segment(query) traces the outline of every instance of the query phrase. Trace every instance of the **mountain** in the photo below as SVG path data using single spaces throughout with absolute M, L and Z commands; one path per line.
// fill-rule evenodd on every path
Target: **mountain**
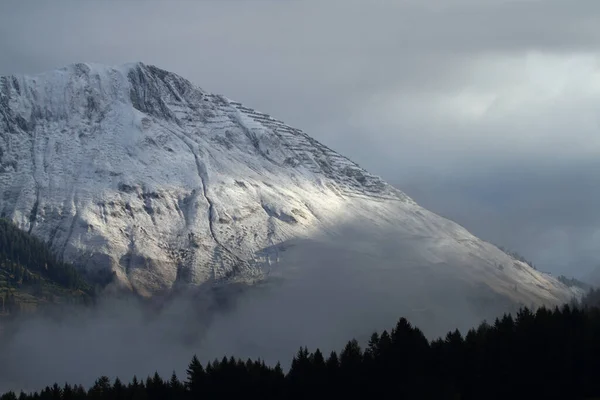
M 82 266 L 88 274 L 112 270 L 118 283 L 148 297 L 177 285 L 222 282 L 258 282 L 271 275 L 292 279 L 300 273 L 331 284 L 345 284 L 360 276 L 352 290 L 370 290 L 377 294 L 379 277 L 398 284 L 389 291 L 405 291 L 419 305 L 425 298 L 438 305 L 447 301 L 436 297 L 440 289 L 449 289 L 454 297 L 482 299 L 491 304 L 501 299 L 526 305 L 559 304 L 579 293 L 476 237 L 457 224 L 420 207 L 405 194 L 304 133 L 268 115 L 221 96 L 206 92 L 178 75 L 149 65 L 137 63 L 114 67 L 91 64 L 77 64 L 38 75 L 1 77 L 0 87 L 0 214 L 23 230 L 43 239 L 59 258 Z
M 34 311 L 41 306 L 49 304 L 66 303 L 83 303 L 91 301 L 93 294 L 92 288 L 88 285 L 75 268 L 71 265 L 58 261 L 44 243 L 26 232 L 20 230 L 10 222 L 0 219 L 0 317 L 6 316 L 19 312 L 27 312 Z

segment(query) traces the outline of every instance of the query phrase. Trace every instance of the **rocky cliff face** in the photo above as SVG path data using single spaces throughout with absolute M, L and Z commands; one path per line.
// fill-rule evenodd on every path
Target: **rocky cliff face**
M 412 271 L 425 271 L 418 279 L 431 279 L 439 268 L 445 278 L 468 283 L 525 304 L 565 302 L 574 293 L 553 278 L 536 271 L 477 238 L 458 225 L 420 207 L 406 195 L 305 134 L 268 115 L 218 95 L 208 93 L 175 74 L 139 63 L 115 67 L 81 64 L 34 76 L 7 76 L 0 79 L 0 214 L 48 242 L 58 255 L 91 271 L 114 271 L 118 280 L 145 296 L 171 287 L 178 282 L 199 283 L 226 280 L 254 281 L 299 258 L 302 241 L 315 241 L 370 257 L 371 264 L 398 264 L 398 274 L 411 276 Z M 283 251 L 295 242 L 295 251 Z

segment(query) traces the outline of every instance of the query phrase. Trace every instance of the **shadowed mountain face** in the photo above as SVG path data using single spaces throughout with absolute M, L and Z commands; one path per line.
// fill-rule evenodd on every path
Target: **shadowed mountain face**
M 305 268 L 317 281 L 322 273 L 331 277 L 331 287 L 363 275 L 355 289 L 377 294 L 377 276 L 402 285 L 415 304 L 426 298 L 431 300 L 440 286 L 453 292 L 459 303 L 481 293 L 513 303 L 554 304 L 569 300 L 574 292 L 548 275 L 544 275 L 475 237 L 461 227 L 422 208 L 404 194 L 304 133 L 267 115 L 220 96 L 206 92 L 173 73 L 139 63 L 115 67 L 81 64 L 35 76 L 7 76 L 0 79 L 0 214 L 46 241 L 59 256 L 93 272 L 111 270 L 119 283 L 147 296 L 172 288 L 177 283 L 199 284 L 216 281 L 256 282 L 271 274 L 293 282 L 295 268 Z M 460 307 L 446 301 L 448 307 Z

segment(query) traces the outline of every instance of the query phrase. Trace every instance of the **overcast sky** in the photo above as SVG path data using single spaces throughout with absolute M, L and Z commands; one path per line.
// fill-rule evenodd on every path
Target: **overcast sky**
M 226 95 L 300 128 L 407 192 L 423 205 L 458 222 L 483 238 L 517 250 L 548 271 L 579 276 L 600 263 L 600 183 L 598 179 L 600 158 L 600 0 L 515 0 L 275 1 L 15 1 L 0 1 L 0 75 L 39 72 L 79 61 L 118 64 L 139 60 L 180 74 L 205 89 Z

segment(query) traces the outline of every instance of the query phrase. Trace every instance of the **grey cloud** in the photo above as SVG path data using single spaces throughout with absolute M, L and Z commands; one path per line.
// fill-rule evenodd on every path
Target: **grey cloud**
M 369 6 L 357 1 L 295 2 L 151 2 L 142 7 L 136 2 L 121 2 L 117 9 L 111 2 L 70 2 L 3 4 L 2 16 L 3 48 L 19 49 L 37 61 L 34 65 L 26 60 L 6 60 L 0 67 L 2 73 L 39 71 L 76 61 L 93 61 L 115 63 L 138 59 L 178 72 L 202 85 L 211 85 L 214 90 L 228 90 L 229 95 L 258 97 L 255 85 L 251 93 L 244 93 L 249 84 L 239 86 L 240 82 L 257 79 L 258 88 L 266 81 L 273 86 L 293 87 L 313 82 L 338 89 L 349 84 L 355 91 L 355 84 L 371 89 L 374 83 L 385 86 L 398 82 L 421 85 L 433 80 L 437 87 L 443 80 L 446 61 L 483 52 L 537 50 L 596 50 L 600 31 L 598 20 L 600 8 L 597 2 L 584 0 L 575 7 L 564 1 L 525 2 L 487 1 L 467 5 L 452 0 L 445 2 L 374 2 Z

